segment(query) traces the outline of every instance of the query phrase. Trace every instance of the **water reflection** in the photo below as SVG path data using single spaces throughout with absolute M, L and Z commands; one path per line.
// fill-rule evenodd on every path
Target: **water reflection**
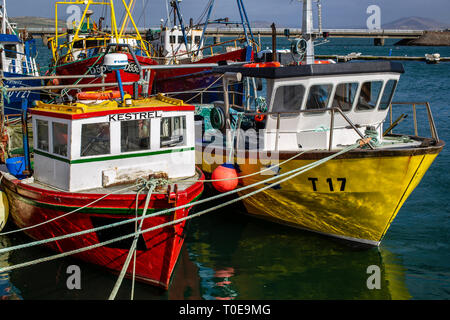
M 11 282 L 10 278 L 10 274 L 5 272 L 6 273 L 0 273 L 0 300 L 23 300 L 20 294 L 20 290 L 17 289 Z M 9 266 L 8 259 L 9 261 L 9 253 L 0 254 L 0 268 Z M 11 244 L 9 238 L 0 236 L 0 248 L 10 246 Z
M 305 299 L 409 299 L 410 295 L 405 284 L 404 268 L 400 259 L 383 247 L 366 250 L 356 249 L 330 238 L 281 226 L 243 215 L 241 206 L 236 205 L 189 222 L 186 241 L 175 269 L 170 288 L 166 291 L 139 283 L 135 284 L 134 298 L 152 300 L 225 300 L 248 299 L 298 300 Z M 118 276 L 98 267 L 67 256 L 63 259 L 42 263 L 0 275 L 0 295 L 2 299 L 107 300 Z M 4 266 L 52 255 L 52 251 L 43 246 L 15 251 L 0 257 L 0 263 Z M 68 276 L 67 267 L 74 264 L 81 268 L 81 290 L 68 290 L 66 283 Z M 368 290 L 367 285 L 367 268 L 371 265 L 379 266 L 381 272 L 381 290 Z M 14 245 L 30 241 L 28 237 L 20 233 L 0 238 L 0 246 Z M 132 287 L 131 280 L 125 279 L 116 299 L 130 300 Z
M 192 259 L 196 261 L 202 281 L 201 290 L 203 299 L 275 299 L 291 300 L 310 299 L 407 299 L 411 298 L 405 284 L 404 268 L 397 257 L 382 247 L 362 250 L 326 237 L 281 226 L 242 215 L 242 208 L 235 206 L 194 221 L 187 245 Z M 380 268 L 380 290 L 368 290 L 367 279 L 371 276 L 367 272 L 367 268 L 373 264 Z

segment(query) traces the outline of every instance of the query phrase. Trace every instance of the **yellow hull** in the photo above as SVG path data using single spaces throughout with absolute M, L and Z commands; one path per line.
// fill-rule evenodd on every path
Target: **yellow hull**
M 412 152 L 408 155 L 403 151 L 397 154 L 390 152 L 388 156 L 377 155 L 361 156 L 361 151 L 331 160 L 313 169 L 295 177 L 277 186 L 258 193 L 242 200 L 249 214 L 299 228 L 345 239 L 375 245 L 379 244 L 403 204 L 422 178 L 442 148 L 438 148 L 432 152 Z M 269 165 L 249 164 L 249 159 L 235 159 L 239 163 L 240 177 L 266 169 Z M 279 175 L 314 162 L 314 159 L 302 159 L 289 161 L 280 167 Z M 266 179 L 272 176 L 259 174 L 241 180 L 241 186 L 247 186 Z M 202 169 L 209 174 L 217 166 L 204 164 Z M 239 193 L 242 196 L 257 189 L 252 188 Z M 264 187 L 263 183 L 258 188 Z

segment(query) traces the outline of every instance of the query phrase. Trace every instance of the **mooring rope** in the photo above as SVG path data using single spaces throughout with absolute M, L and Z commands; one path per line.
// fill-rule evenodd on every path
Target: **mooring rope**
M 6 252 L 12 251 L 29 247 L 40 245 L 51 242 L 65 239 L 71 237 L 79 236 L 88 233 L 100 231 L 106 229 L 115 227 L 129 223 L 133 222 L 135 220 L 125 220 L 94 228 L 73 233 L 51 238 L 23 244 L 17 246 L 0 249 L 0 254 Z M 201 200 L 179 207 L 165 210 L 157 212 L 153 214 L 147 215 L 148 218 L 153 217 L 159 216 L 163 214 L 171 212 L 191 206 L 201 204 L 229 195 L 239 192 L 239 191 L 248 189 L 248 187 L 244 187 L 240 189 L 233 190 L 224 194 L 223 193 L 206 199 Z M 269 179 L 254 183 L 253 186 L 265 183 L 270 180 Z M 305 152 L 301 152 L 295 156 L 283 162 L 284 163 L 293 159 L 299 156 Z M 247 177 L 252 176 L 260 172 L 256 172 L 256 173 L 232 179 L 238 179 Z M 282 165 L 282 163 L 272 167 L 259 171 L 262 172 L 269 170 L 274 167 Z M 137 218 L 135 222 L 139 221 L 142 217 Z M 28 227 L 30 228 L 40 226 L 38 225 Z M 21 229 L 19 230 L 15 230 L 15 232 L 20 231 L 26 229 Z M 276 176 L 278 177 L 270 178 L 272 180 L 281 176 Z M 197 180 L 195 181 L 203 182 L 203 180 Z M 217 180 L 207 180 L 213 182 Z M 290 172 L 280 175 L 283 176 Z M 84 207 L 90 206 L 89 204 Z M 55 217 L 52 221 L 56 220 Z M 62 216 L 68 215 L 69 213 Z M 83 208 L 79 208 L 80 210 Z M 51 222 L 50 220 L 47 222 Z
M 126 259 L 113 289 L 109 297 L 109 300 L 114 300 L 120 287 L 127 270 L 132 257 L 135 253 L 137 242 L 139 237 L 139 233 L 142 229 L 144 219 L 142 219 L 138 228 L 135 232 L 135 236 L 134 238 Z M 147 184 L 146 182 L 144 189 L 148 187 L 148 191 L 145 203 L 143 212 L 142 217 L 145 217 L 147 212 L 151 196 L 154 190 L 160 183 L 150 180 Z M 132 295 L 133 297 L 134 285 L 134 271 L 133 273 L 133 286 Z M 136 215 L 137 213 L 137 200 L 136 202 Z
M 200 216 L 204 214 L 231 204 L 237 202 L 273 187 L 279 184 L 295 177 L 345 153 L 360 147 L 361 144 L 358 142 L 330 156 L 304 166 L 274 177 L 228 192 L 202 200 L 196 202 L 192 202 L 182 206 L 161 211 L 158 215 L 188 207 L 209 201 L 251 188 L 261 184 L 267 184 L 267 182 L 287 176 L 287 177 L 235 199 L 207 209 L 192 215 L 165 223 L 137 232 L 138 235 L 176 224 Z M 49 261 L 90 250 L 116 242 L 136 236 L 135 231 L 133 233 L 105 241 L 100 243 L 51 256 L 37 259 L 3 268 L 0 269 L 0 272 L 5 272 L 44 262 Z M 132 222 L 150 217 L 150 216 L 118 222 L 113 225 L 117 225 Z M 23 246 L 4 248 L 0 253 L 19 249 Z M 55 241 L 56 238 L 34 242 L 34 245 L 44 242 Z M 56 237 L 60 239 L 64 237 L 79 235 L 80 233 Z M 88 231 L 90 232 L 100 228 L 95 228 Z
M 249 174 L 236 177 L 208 180 L 202 180 L 201 182 L 203 183 L 216 182 L 233 180 L 238 179 L 242 179 L 261 174 L 267 171 L 270 171 L 275 168 L 280 167 L 286 163 L 291 161 L 297 158 L 307 152 L 308 151 L 303 151 L 299 153 L 298 153 L 292 157 L 282 162 L 266 168 L 262 170 Z M 196 180 L 188 179 L 180 179 L 176 181 L 190 182 L 194 182 Z M 315 150 L 311 150 L 309 151 L 313 151 Z
M 115 227 L 132 221 L 128 220 L 110 224 L 104 226 L 82 231 L 75 233 L 65 235 L 44 240 L 40 240 L 41 243 L 36 244 L 30 243 L 20 245 L 20 248 L 12 247 L 0 249 L 0 253 L 6 252 L 33 246 L 43 244 L 50 242 L 64 239 L 69 237 L 82 235 L 87 233 L 94 232 L 109 228 Z M 210 180 L 177 180 L 185 182 L 187 181 L 198 182 L 209 182 L 224 181 L 234 179 L 241 179 L 253 176 L 273 169 L 274 168 L 279 167 L 288 162 L 300 156 L 307 151 L 303 151 L 284 161 L 283 162 L 254 173 L 242 176 L 238 176 L 237 178 L 233 178 Z M 85 208 L 102 199 L 99 199 L 94 202 L 92 202 L 82 207 L 58 217 L 56 217 L 50 220 L 28 227 L 3 233 L 0 233 L 0 236 L 15 232 L 22 231 L 37 227 L 44 224 L 51 222 L 75 212 Z M 136 186 L 137 185 L 142 184 L 144 179 L 141 179 L 141 182 L 137 182 L 135 185 L 116 191 L 116 193 Z M 149 215 L 146 217 L 152 217 L 160 215 L 166 212 L 158 212 L 153 215 Z M 208 199 L 198 201 L 201 203 L 195 203 L 192 205 L 203 203 Z M 114 194 L 112 193 L 108 194 L 103 197 L 104 198 L 109 195 Z M 232 193 L 239 192 L 237 191 L 233 191 Z M 0 181 L 4 177 L 0 177 Z M 10 248 L 14 250 L 6 250 Z M 218 198 L 221 194 L 217 196 Z
M 104 195 L 97 199 L 85 205 L 74 210 L 57 217 L 53 218 L 37 224 L 30 226 L 9 231 L 8 232 L 0 233 L 0 236 L 6 235 L 22 231 L 24 231 L 41 226 L 54 221 L 62 218 L 79 211 L 86 208 L 90 206 L 111 195 L 115 194 L 134 188 L 140 184 L 137 183 L 135 184 L 122 189 L 117 190 L 108 194 Z M 3 179 L 3 174 L 2 177 Z

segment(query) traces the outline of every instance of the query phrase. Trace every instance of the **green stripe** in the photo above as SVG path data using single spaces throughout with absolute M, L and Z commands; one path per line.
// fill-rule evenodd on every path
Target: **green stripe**
M 195 147 L 189 147 L 191 148 L 172 149 L 141 153 L 129 154 L 124 154 L 109 156 L 92 158 L 72 160 L 67 159 L 51 154 L 36 150 L 35 149 L 35 153 L 45 157 L 51 158 L 71 164 L 85 163 L 94 162 L 106 161 L 111 160 L 131 158 L 149 156 L 179 152 L 191 151 L 195 150 Z
M 37 150 L 34 150 L 34 153 L 42 156 L 54 159 L 65 162 L 70 163 L 70 160 L 51 154 Z

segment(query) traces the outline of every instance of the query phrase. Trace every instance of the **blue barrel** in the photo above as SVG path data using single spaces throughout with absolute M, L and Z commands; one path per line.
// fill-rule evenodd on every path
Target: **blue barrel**
M 23 157 L 13 157 L 11 158 L 6 159 L 6 165 L 8 169 L 9 173 L 13 175 L 19 179 L 23 179 L 27 177 L 21 173 L 25 170 L 25 158 Z

